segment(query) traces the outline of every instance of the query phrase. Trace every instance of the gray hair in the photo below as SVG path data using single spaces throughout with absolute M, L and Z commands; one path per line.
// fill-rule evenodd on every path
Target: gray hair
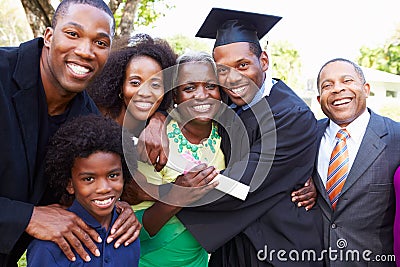
M 190 51 L 183 54 L 177 58 L 175 67 L 172 75 L 173 79 L 172 81 L 173 87 L 175 90 L 178 85 L 179 71 L 181 65 L 187 63 L 197 62 L 206 63 L 210 63 L 213 68 L 215 74 L 217 77 L 217 69 L 216 64 L 214 60 L 211 55 L 205 52 L 199 51 Z
M 318 74 L 317 79 L 317 88 L 319 93 L 320 91 L 319 85 L 320 79 L 320 75 L 323 69 L 329 64 L 335 62 L 346 62 L 352 65 L 354 68 L 363 84 L 367 83 L 363 72 L 360 66 L 353 62 L 347 59 L 341 58 L 334 58 L 325 63 L 321 68 Z

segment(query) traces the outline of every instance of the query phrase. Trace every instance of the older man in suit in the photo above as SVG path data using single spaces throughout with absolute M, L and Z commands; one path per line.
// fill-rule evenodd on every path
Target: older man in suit
M 329 118 L 318 121 L 320 144 L 314 180 L 320 196 L 317 202 L 323 213 L 325 255 L 329 266 L 395 266 L 393 255 L 393 229 L 395 206 L 395 198 L 393 184 L 393 176 L 396 168 L 400 163 L 400 124 L 389 119 L 376 114 L 366 107 L 366 99 L 370 92 L 370 85 L 366 82 L 361 68 L 349 60 L 338 58 L 329 61 L 323 65 L 318 75 L 317 83 L 319 91 L 318 100 L 324 113 Z

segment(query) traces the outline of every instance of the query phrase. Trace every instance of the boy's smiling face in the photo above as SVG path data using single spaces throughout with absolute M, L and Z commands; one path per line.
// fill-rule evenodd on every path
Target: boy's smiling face
M 100 152 L 102 151 L 91 154 L 88 158 L 76 158 L 71 171 L 71 178 L 67 187 L 68 192 L 75 195 L 75 199 L 104 227 L 108 229 L 111 219 L 112 211 L 116 202 L 122 194 L 124 183 L 121 159 L 119 155 L 111 152 Z

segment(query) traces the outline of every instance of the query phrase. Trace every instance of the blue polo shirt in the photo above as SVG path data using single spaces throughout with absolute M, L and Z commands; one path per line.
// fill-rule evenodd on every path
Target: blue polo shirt
M 109 244 L 106 243 L 107 236 L 109 235 L 109 231 L 102 227 L 100 223 L 95 219 L 75 200 L 72 206 L 68 209 L 76 214 L 86 222 L 87 224 L 98 232 L 103 241 L 102 243 L 96 243 L 101 255 L 97 257 L 88 252 L 91 258 L 90 262 L 84 262 L 74 250 L 76 261 L 74 262 L 69 261 L 60 249 L 57 244 L 50 241 L 44 241 L 36 239 L 31 242 L 27 251 L 27 260 L 28 266 L 37 267 L 42 267 L 49 266 L 54 267 L 81 266 L 90 267 L 111 266 L 115 267 L 138 266 L 140 254 L 140 243 L 137 238 L 133 243 L 126 247 L 122 245 L 117 249 L 114 248 L 114 241 Z M 111 225 L 113 224 L 118 216 L 114 207 Z

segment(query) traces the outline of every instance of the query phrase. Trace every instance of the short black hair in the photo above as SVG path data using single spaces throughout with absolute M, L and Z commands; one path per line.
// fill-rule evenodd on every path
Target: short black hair
M 81 4 L 92 6 L 107 13 L 113 20 L 112 33 L 112 35 L 114 35 L 115 29 L 115 20 L 112 12 L 106 3 L 102 0 L 63 0 L 58 6 L 53 16 L 52 21 L 52 27 L 54 28 L 56 27 L 58 18 L 67 14 L 70 5 Z
M 66 188 L 71 177 L 71 170 L 76 158 L 87 158 L 92 154 L 98 152 L 106 152 L 118 154 L 121 159 L 123 175 L 125 184 L 129 183 L 132 179 L 132 177 L 127 166 L 124 156 L 122 144 L 122 128 L 113 120 L 100 115 L 92 114 L 75 118 L 61 126 L 51 139 L 49 143 L 45 161 L 45 174 L 48 178 L 50 187 L 54 190 L 54 195 L 64 203 L 69 203 L 74 198 L 67 193 Z M 129 166 L 137 167 L 136 162 L 136 154 L 132 155 L 134 162 Z
M 249 49 L 258 59 L 261 55 L 262 51 L 262 49 L 259 43 L 258 44 L 254 43 L 249 43 Z
M 100 75 L 98 75 L 87 89 L 87 91 L 100 110 L 108 116 L 114 119 L 120 114 L 125 101 L 118 96 L 122 90 L 127 67 L 130 61 L 134 58 L 142 56 L 147 56 L 157 61 L 163 70 L 174 65 L 177 57 L 177 55 L 166 41 L 162 39 L 153 38 L 146 34 L 138 34 L 128 39 L 124 39 L 117 41 L 116 47 L 119 47 L 112 51 Z M 167 92 L 161 104 L 160 109 L 166 110 L 169 106 L 172 100 L 171 96 Z M 164 83 L 164 90 L 170 85 Z
M 328 61 L 323 65 L 318 73 L 317 80 L 317 84 L 318 92 L 320 92 L 319 84 L 320 80 L 320 75 L 322 71 L 325 67 L 326 66 L 331 63 L 340 61 L 342 62 L 346 62 L 352 65 L 354 68 L 363 84 L 367 83 L 363 72 L 360 66 L 353 62 L 353 61 L 343 58 L 335 58 Z
M 257 58 L 260 58 L 261 55 L 263 50 L 262 49 L 259 43 L 258 44 L 251 42 L 247 42 L 249 46 L 249 51 L 254 54 Z M 214 55 L 214 49 L 213 51 L 213 57 Z

